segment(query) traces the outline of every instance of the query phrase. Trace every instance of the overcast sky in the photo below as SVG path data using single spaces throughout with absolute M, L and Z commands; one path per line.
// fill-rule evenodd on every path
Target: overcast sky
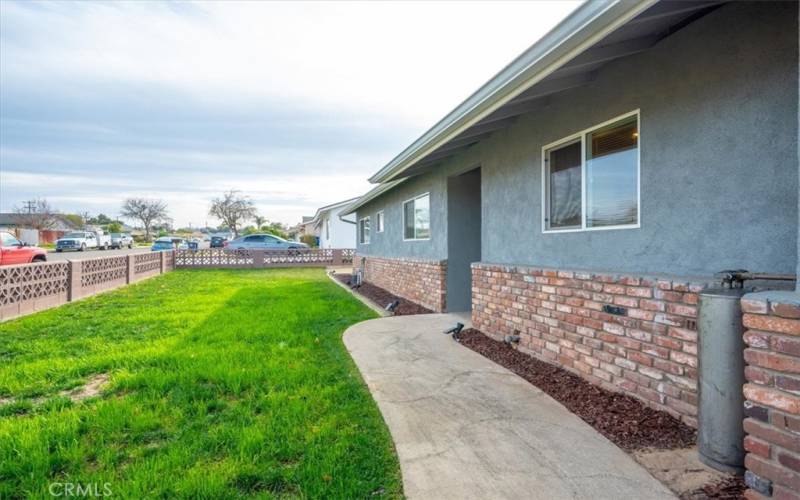
M 210 199 L 230 188 L 250 196 L 267 219 L 292 224 L 318 207 L 361 194 L 370 187 L 366 179 L 573 10 L 577 2 L 396 2 L 392 3 L 166 2 L 37 2 L 1 0 L 0 5 L 0 211 L 8 211 L 25 200 L 44 196 L 60 211 L 117 214 L 125 197 L 161 198 L 167 202 L 176 226 L 218 224 L 206 215 Z

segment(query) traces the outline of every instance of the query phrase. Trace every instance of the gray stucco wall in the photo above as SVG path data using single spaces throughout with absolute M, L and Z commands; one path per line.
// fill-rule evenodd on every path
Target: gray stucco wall
M 357 244 L 357 254 L 391 257 L 417 258 L 431 260 L 447 260 L 447 178 L 462 169 L 461 163 L 455 162 L 434 172 L 412 178 L 360 208 L 357 212 L 358 219 L 370 215 L 372 231 L 370 245 Z M 430 193 L 431 229 L 431 236 L 429 240 L 403 241 L 402 203 L 426 192 Z M 385 229 L 383 233 L 374 232 L 376 214 L 379 210 L 384 210 Z
M 733 3 L 722 7 L 666 39 L 648 51 L 607 65 L 591 84 L 544 99 L 541 107 L 429 174 L 408 181 L 364 208 L 373 213 L 385 205 L 387 228 L 382 240 L 375 234 L 369 249 L 359 246 L 360 254 L 447 259 L 446 177 L 455 171 L 477 165 L 482 167 L 482 261 L 487 262 L 642 273 L 706 275 L 725 268 L 745 268 L 753 271 L 792 273 L 798 268 L 798 19 L 796 3 L 761 4 Z M 541 146 L 635 109 L 640 109 L 641 187 L 640 228 L 555 234 L 543 234 L 541 224 Z M 423 191 L 431 191 L 433 237 L 430 242 L 402 242 L 400 201 Z

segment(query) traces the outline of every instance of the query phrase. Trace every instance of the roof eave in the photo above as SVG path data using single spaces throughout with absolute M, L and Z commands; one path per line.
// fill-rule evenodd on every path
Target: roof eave
M 373 183 L 383 183 L 397 179 L 401 173 L 532 86 L 612 32 L 657 2 L 659 0 L 639 0 L 634 2 L 615 0 L 610 2 L 598 1 L 587 1 L 549 32 L 539 41 L 518 57 L 369 179 Z
M 405 178 L 388 182 L 379 185 L 375 187 L 343 208 L 339 213 L 340 218 L 354 213 L 361 207 L 370 201 L 371 201 L 406 180 Z

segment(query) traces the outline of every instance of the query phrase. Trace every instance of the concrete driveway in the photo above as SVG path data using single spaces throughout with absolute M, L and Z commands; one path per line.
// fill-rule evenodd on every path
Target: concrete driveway
M 567 499 L 657 499 L 674 498 L 673 494 L 625 453 L 550 397 L 513 373 L 459 344 L 440 332 L 464 318 L 445 314 L 381 318 L 354 325 L 345 332 L 344 341 L 376 400 L 394 439 L 401 465 L 405 494 L 410 498 Z

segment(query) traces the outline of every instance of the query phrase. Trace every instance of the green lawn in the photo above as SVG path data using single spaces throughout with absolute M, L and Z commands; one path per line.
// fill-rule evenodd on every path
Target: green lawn
M 376 315 L 332 282 L 319 269 L 288 270 L 210 270 L 178 271 L 83 301 L 0 324 L 0 400 L 0 466 L 0 498 L 51 497 L 47 487 L 54 482 L 109 486 L 115 497 L 133 498 L 154 497 L 228 498 L 246 496 L 266 497 L 357 498 L 401 497 L 399 467 L 387 429 L 340 337 L 346 327 Z M 100 395 L 76 402 L 58 392 L 80 387 L 101 373 L 111 377 Z

